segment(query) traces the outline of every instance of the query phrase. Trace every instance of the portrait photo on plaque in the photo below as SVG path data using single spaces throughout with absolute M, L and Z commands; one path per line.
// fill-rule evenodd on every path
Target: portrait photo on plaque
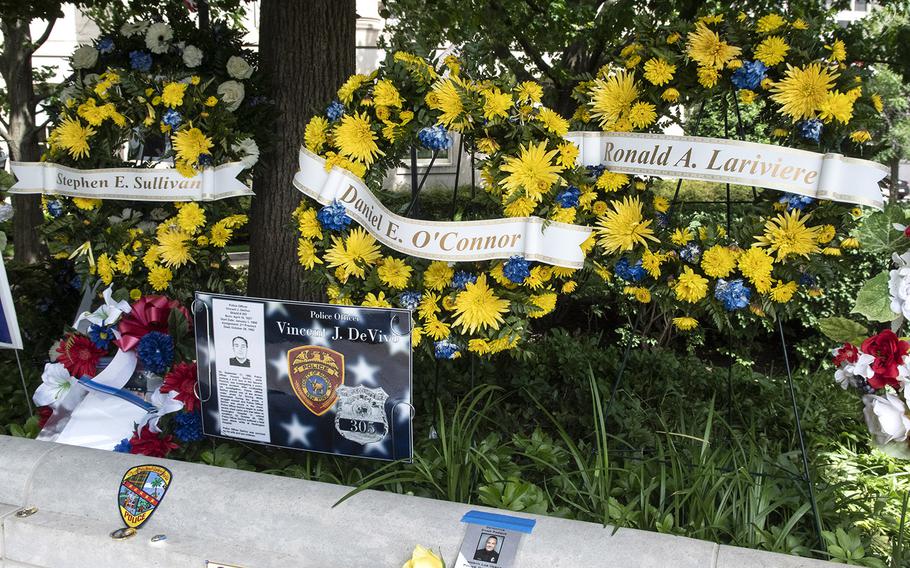
M 466 526 L 463 540 L 454 564 L 455 568 L 514 568 L 522 539 L 531 533 L 536 522 L 535 520 L 512 516 L 473 510 L 468 512 L 462 517 L 462 521 Z
M 251 298 L 197 292 L 193 305 L 204 434 L 308 451 L 386 460 L 412 459 L 412 381 L 411 318 L 409 310 L 390 308 L 373 308 Z

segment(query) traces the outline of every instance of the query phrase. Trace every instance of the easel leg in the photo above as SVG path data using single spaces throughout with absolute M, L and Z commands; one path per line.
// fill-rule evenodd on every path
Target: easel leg
M 24 395 L 26 399 L 29 410 L 30 416 L 34 416 L 34 411 L 31 399 L 28 392 L 28 389 L 20 359 L 18 349 L 13 349 L 14 352 L 19 372 Z

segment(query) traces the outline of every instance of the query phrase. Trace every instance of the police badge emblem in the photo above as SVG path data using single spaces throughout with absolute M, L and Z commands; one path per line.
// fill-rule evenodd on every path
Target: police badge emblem
M 320 416 L 329 410 L 336 402 L 338 389 L 344 382 L 344 355 L 328 348 L 319 346 L 301 346 L 291 349 L 287 353 L 289 377 L 292 388 L 302 404 L 316 416 Z
M 132 536 L 138 528 L 148 520 L 160 504 L 168 489 L 171 479 L 171 472 L 166 468 L 155 465 L 140 465 L 129 469 L 123 476 L 118 493 L 118 506 L 121 517 L 127 527 L 114 531 L 111 536 L 118 539 Z
M 353 387 L 341 386 L 338 390 L 338 405 L 335 418 L 335 426 L 340 435 L 347 439 L 363 445 L 380 441 L 387 435 L 389 427 L 386 415 L 385 406 L 388 395 L 382 388 L 369 388 L 362 386 Z

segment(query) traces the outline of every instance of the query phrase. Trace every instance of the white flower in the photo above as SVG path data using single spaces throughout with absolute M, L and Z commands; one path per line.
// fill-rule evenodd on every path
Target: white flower
M 248 79 L 252 74 L 253 70 L 247 61 L 240 57 L 236 56 L 231 56 L 226 63 L 226 70 L 230 76 L 236 79 Z
M 52 362 L 56 362 L 59 358 L 61 354 L 57 351 L 62 343 L 63 339 L 58 339 L 54 341 L 48 351 L 49 361 Z
M 260 152 L 257 143 L 251 138 L 248 137 L 232 145 L 232 150 L 243 155 L 241 162 L 246 169 L 252 168 L 258 161 Z
M 187 67 L 192 68 L 199 66 L 202 62 L 203 56 L 203 52 L 198 48 L 192 45 L 188 45 L 183 51 L 183 62 Z
M 150 396 L 150 403 L 156 407 L 156 411 L 150 412 L 143 417 L 138 428 L 140 431 L 147 423 L 152 432 L 157 433 L 161 432 L 158 426 L 158 422 L 161 417 L 184 408 L 184 404 L 174 398 L 179 394 L 175 391 L 170 391 L 167 393 L 162 393 L 159 388 Z
M 92 46 L 80 46 L 73 54 L 71 62 L 71 65 L 74 70 L 91 68 L 96 64 L 99 54 L 98 50 Z
M 37 406 L 55 406 L 69 391 L 72 385 L 75 380 L 61 363 L 47 363 L 41 377 L 43 382 L 36 390 L 33 396 L 33 400 Z
M 876 360 L 874 356 L 860 352 L 856 363 L 845 362 L 835 372 L 835 382 L 845 390 L 852 386 L 856 386 L 855 377 L 859 376 L 866 379 L 870 378 L 875 374 L 870 365 Z
M 173 36 L 173 31 L 166 23 L 158 22 L 151 25 L 146 32 L 145 43 L 149 50 L 156 54 L 161 54 L 166 53 L 169 47 L 169 43 Z
M 244 98 L 245 94 L 245 90 L 243 84 L 232 80 L 221 83 L 217 88 L 217 93 L 226 106 L 227 110 L 232 112 L 236 110 Z
M 889 288 L 889 293 L 891 301 L 890 308 L 894 313 L 903 315 L 906 318 L 910 318 L 910 251 L 901 255 L 893 254 L 893 259 L 896 269 L 890 271 Z
M 95 325 L 102 326 L 109 326 L 115 324 L 123 314 L 131 312 L 131 307 L 128 302 L 124 301 L 114 302 L 112 295 L 112 286 L 109 286 L 103 293 L 104 303 L 93 312 L 83 312 L 77 321 L 76 326 L 83 319 L 87 320 Z
M 0 222 L 4 222 L 12 218 L 14 214 L 13 207 L 11 204 L 3 202 L 5 203 L 0 204 Z
M 142 21 L 124 23 L 119 30 L 121 34 L 127 37 L 131 37 L 145 32 L 149 25 L 148 21 L 140 20 Z
M 883 445 L 893 442 L 906 442 L 910 425 L 910 418 L 906 416 L 907 407 L 903 400 L 891 393 L 887 393 L 883 396 L 869 395 L 863 396 L 864 408 L 864 416 L 869 430 L 878 445 Z

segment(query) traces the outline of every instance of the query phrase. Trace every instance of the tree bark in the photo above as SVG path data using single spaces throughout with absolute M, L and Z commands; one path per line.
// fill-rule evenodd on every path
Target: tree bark
M 263 162 L 255 174 L 253 188 L 255 192 L 250 215 L 250 260 L 248 293 L 253 296 L 286 299 L 320 300 L 325 296 L 322 287 L 306 281 L 305 272 L 297 260 L 297 230 L 290 215 L 302 198 L 292 184 L 298 161 L 297 157 L 307 123 L 315 109 L 321 109 L 334 97 L 338 87 L 355 71 L 355 35 L 356 23 L 355 0 L 309 0 L 305 3 L 280 0 L 263 0 L 261 5 L 260 50 L 261 66 L 271 84 L 277 115 L 271 146 L 262 155 Z
M 40 157 L 38 134 L 35 124 L 36 100 L 33 83 L 31 34 L 28 19 L 8 19 L 0 23 L 0 29 L 3 35 L 3 52 L 0 56 L 0 73 L 6 84 L 10 112 L 6 137 L 12 161 L 38 161 Z M 13 228 L 14 258 L 17 262 L 32 263 L 38 259 L 41 249 L 41 241 L 36 229 L 43 221 L 39 195 L 13 196 L 12 201 L 14 209 Z

